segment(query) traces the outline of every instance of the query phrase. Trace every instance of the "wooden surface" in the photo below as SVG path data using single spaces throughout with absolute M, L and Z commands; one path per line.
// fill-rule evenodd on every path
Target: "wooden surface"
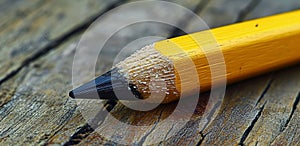
M 0 0 L 0 7 L 0 35 L 0 67 L 0 145 L 26 144 L 39 145 L 56 144 L 60 145 L 77 144 L 81 145 L 98 144 L 116 144 L 112 141 L 121 138 L 115 136 L 116 131 L 105 131 L 112 137 L 103 137 L 87 125 L 78 108 L 75 101 L 70 99 L 67 94 L 71 87 L 71 72 L 76 43 L 87 26 L 96 18 L 121 3 L 116 0 L 81 1 L 68 0 L 64 1 L 56 0 L 49 1 L 41 0 L 26 0 L 22 1 Z M 171 125 L 160 125 L 160 121 L 168 116 L 176 105 L 176 103 L 160 106 L 154 110 L 147 112 L 138 112 L 129 109 L 119 103 L 107 103 L 103 110 L 107 109 L 116 117 L 129 124 L 139 124 L 154 125 L 146 129 L 142 129 L 137 133 L 131 133 L 121 139 L 133 144 L 142 145 L 150 144 L 158 137 L 166 137 L 171 134 L 175 135 L 159 143 L 161 145 L 187 144 L 194 145 L 235 145 L 239 144 L 252 145 L 300 145 L 300 106 L 299 102 L 300 72 L 299 64 L 274 72 L 229 86 L 219 112 L 204 129 L 198 130 L 199 123 L 202 116 L 203 106 L 207 101 L 208 94 L 202 95 L 191 121 L 181 129 L 177 129 L 176 120 Z M 221 0 L 199 1 L 193 0 L 181 1 L 176 2 L 193 10 L 206 21 L 209 26 L 214 27 L 300 8 L 299 1 L 295 0 L 276 1 L 266 0 Z M 128 31 L 124 35 L 115 36 L 119 41 L 109 46 L 113 52 L 128 39 L 138 37 L 134 34 L 136 30 Z M 110 59 L 104 59 L 101 67 L 97 68 L 97 75 L 109 69 Z M 110 119 L 98 120 L 99 128 L 104 130 L 114 123 L 109 123 Z M 186 23 L 184 26 L 192 30 L 193 22 L 178 19 L 179 23 Z M 145 27 L 138 27 L 140 31 L 145 30 L 145 35 L 152 33 Z M 157 32 L 166 28 L 159 26 L 154 26 Z M 165 36 L 173 36 L 177 34 L 169 33 Z M 164 129 L 156 129 L 160 126 L 164 126 Z M 171 133 L 177 130 L 180 132 Z

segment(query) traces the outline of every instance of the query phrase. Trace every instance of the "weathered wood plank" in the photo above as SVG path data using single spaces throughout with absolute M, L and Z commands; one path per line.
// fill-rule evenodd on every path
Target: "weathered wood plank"
M 67 42 L 54 53 L 49 54 L 41 62 L 36 62 L 29 67 L 25 66 L 18 75 L 1 84 L 1 128 L 1 137 L 0 142 L 3 144 L 36 144 L 55 143 L 62 144 L 68 141 L 69 137 L 71 137 L 77 129 L 85 125 L 86 121 L 81 116 L 74 101 L 70 101 L 67 95 L 67 91 L 71 89 L 71 68 L 75 45 L 74 40 Z M 115 1 L 80 1 L 76 2 L 72 1 L 43 1 L 43 3 L 28 5 L 17 4 L 21 5 L 10 11 L 12 16 L 2 25 L 2 27 L 14 24 L 6 29 L 2 29 L 1 34 L 9 33 L 6 35 L 1 35 L 1 41 L 4 45 L 1 53 L 3 61 L 0 68 L 9 72 L 2 72 L 4 76 L 16 67 L 17 68 L 21 65 L 27 65 L 22 63 L 25 59 L 32 57 L 35 53 L 41 51 L 45 46 L 60 42 L 53 42 L 67 33 L 88 22 L 85 22 L 98 14 Z M 26 11 L 22 19 L 13 17 L 17 11 L 15 9 L 23 10 L 23 6 Z M 18 34 L 18 31 L 26 27 L 31 28 L 27 31 Z M 37 41 L 46 32 L 49 38 Z M 14 56 L 10 56 L 11 52 L 17 51 L 21 51 Z M 13 66 L 12 68 L 1 68 L 9 64 Z M 32 22 L 40 22 L 36 25 L 31 25 Z M 17 33 L 19 38 L 13 38 Z M 17 30 L 12 29 L 16 26 Z
M 268 80 L 261 80 L 266 77 L 262 77 L 250 80 L 231 86 L 227 89 L 226 94 L 219 112 L 213 120 L 210 125 L 206 127 L 202 132 L 203 136 L 203 139 L 201 139 L 201 145 L 209 145 L 221 143 L 227 145 L 233 145 L 238 143 L 241 136 L 243 132 L 247 127 L 246 125 L 251 122 L 254 117 L 259 113 L 260 109 L 255 107 L 255 103 L 263 92 L 268 83 Z M 252 86 L 255 82 L 256 86 L 254 89 Z
M 64 55 L 50 53 L 48 58 L 23 69 L 19 74 L 12 79 L 4 83 L 1 87 L 1 93 L 5 93 L 12 90 L 15 93 L 0 97 L 3 98 L 12 98 L 0 109 L 1 117 L 1 124 L 0 128 L 1 134 L 1 144 L 20 144 L 24 143 L 31 144 L 43 144 L 57 132 L 61 129 L 64 124 L 72 117 L 76 115 L 76 106 L 75 102 L 69 100 L 66 91 L 70 86 L 70 79 L 69 75 L 71 68 L 66 65 L 60 64 L 60 63 L 71 64 L 72 56 L 69 54 L 64 53 Z M 62 50 L 72 43 L 69 42 L 58 51 L 63 54 Z M 61 60 L 59 64 L 53 63 L 57 60 Z M 12 86 L 14 82 L 18 82 L 17 86 Z M 79 125 L 83 123 L 77 123 L 73 126 Z
M 26 16 L 26 13 L 30 13 L 42 5 L 43 5 L 43 1 L 41 0 L 32 0 L 31 2 L 25 1 L 17 1 L 5 0 L 1 0 L 0 3 L 0 20 L 1 18 L 0 26 L 2 27 L 6 27 L 10 24 L 11 24 L 15 21 L 17 21 L 17 18 L 21 19 Z
M 296 145 L 300 145 L 300 125 L 300 109 L 299 98 L 299 94 L 296 101 L 295 99 L 294 106 L 294 113 L 291 112 L 290 116 L 290 120 L 286 126 L 282 129 L 281 128 L 281 132 L 272 143 L 272 145 L 288 145 L 292 146 Z
M 80 142 L 80 144 L 115 144 L 112 140 L 122 139 L 137 144 L 150 144 L 158 138 L 162 138 L 165 140 L 158 144 L 162 145 L 187 144 L 193 145 L 200 144 L 204 145 L 213 144 L 237 144 L 241 142 L 247 144 L 275 144 L 273 145 L 286 144 L 295 145 L 299 144 L 299 115 L 300 109 L 298 93 L 299 93 L 299 67 L 297 66 L 274 73 L 273 76 L 267 75 L 249 80 L 230 86 L 228 90 L 220 111 L 217 116 L 203 131 L 198 129 L 200 120 L 207 101 L 207 95 L 202 95 L 195 112 L 190 122 L 181 129 L 179 127 L 180 123 L 178 119 L 174 119 L 173 124 L 164 124 L 161 121 L 170 115 L 176 106 L 176 103 L 161 106 L 152 111 L 146 112 L 136 112 L 118 103 L 110 113 L 124 122 L 133 125 L 152 125 L 145 129 L 141 129 L 134 134 L 130 129 L 123 131 L 111 130 L 109 126 L 121 126 L 110 123 L 110 118 L 96 123 L 100 125 L 99 128 L 104 131 L 110 133 L 110 137 L 104 137 L 95 131 L 93 133 L 86 125 L 86 121 L 81 115 L 74 100 L 70 100 L 67 95 L 67 91 L 71 88 L 71 66 L 74 53 L 74 43 L 78 40 L 78 36 L 67 42 L 42 58 L 34 62 L 29 66 L 24 66 L 20 72 L 9 80 L 3 83 L 0 87 L 0 144 L 15 144 L 75 144 Z M 113 40 L 115 43 L 109 46 L 109 49 L 118 51 L 118 47 L 122 47 L 127 41 L 118 34 Z M 109 69 L 112 59 L 104 59 L 98 70 L 97 74 L 103 73 L 103 71 Z M 127 39 L 131 40 L 139 36 L 133 33 L 137 28 L 122 33 L 128 35 Z M 224 20 L 224 24 L 231 23 L 238 16 L 235 14 L 229 19 Z M 119 132 L 129 132 L 123 137 L 117 137 Z M 166 27 L 157 27 L 155 26 L 150 29 L 156 28 L 158 33 Z M 187 4 L 195 5 L 190 0 Z M 220 20 L 216 20 L 212 24 L 216 23 Z M 85 128 L 90 131 L 84 132 Z M 199 14 L 204 15 L 205 11 Z M 33 6 L 32 11 L 37 6 Z M 169 135 L 174 135 L 167 139 Z M 31 19 L 26 17 L 27 21 Z M 165 127 L 160 130 L 159 127 Z M 145 28 L 141 27 L 141 31 Z M 30 52 L 27 56 L 31 56 Z M 11 23 L 16 20 L 11 20 Z
M 1 37 L 0 42 L 4 45 L 0 51 L 2 56 L 0 65 L 3 72 L 1 72 L 2 78 L 10 72 L 23 65 L 24 67 L 24 60 L 26 62 L 28 58 L 32 58 L 32 55 L 44 49 L 46 45 L 57 44 L 57 39 L 63 36 L 68 32 L 76 30 L 76 28 L 87 23 L 86 21 L 97 15 L 107 7 L 116 1 L 63 1 L 65 2 L 57 1 L 35 1 L 31 2 L 23 1 L 19 1 L 15 3 L 11 1 L 4 1 L 1 6 L 5 7 L 6 15 L 0 15 L 2 21 L 1 27 L 6 29 L 1 29 Z M 1 99 L 0 103 L 1 107 L 8 102 L 2 110 L 13 108 L 9 106 L 15 106 L 20 103 L 14 103 L 15 96 L 24 96 L 25 98 L 32 94 L 38 94 L 37 90 L 27 88 L 25 91 L 16 91 L 23 79 L 23 77 L 28 73 L 23 71 L 14 82 L 10 82 L 1 86 L 3 92 L 1 92 Z M 71 88 L 64 88 L 65 91 L 59 94 L 57 92 L 55 96 L 62 95 L 66 98 L 66 91 Z M 70 110 L 61 110 L 60 114 L 71 115 Z M 7 133 L 13 133 L 12 135 L 18 135 L 7 129 L 6 133 L 1 133 L 4 138 Z M 39 110 L 43 113 L 48 107 L 43 105 Z M 50 131 L 60 129 L 57 127 L 48 127 Z M 62 77 L 61 79 L 65 84 L 71 82 L 67 82 L 67 78 Z M 67 138 L 62 140 L 67 141 L 68 137 L 74 133 L 69 131 Z M 40 95 L 44 93 L 39 93 L 39 96 L 50 96 L 54 93 L 47 95 Z M 70 109 L 74 110 L 74 105 L 70 105 Z M 4 112 L 2 114 L 3 118 L 8 114 Z M 22 118 L 22 115 L 16 115 L 16 118 Z M 84 122 L 75 121 L 79 124 L 84 124 Z M 44 141 L 46 141 L 51 137 L 47 136 Z M 12 56 L 13 52 L 20 52 Z M 48 38 L 44 39 L 45 32 Z M 19 30 L 28 30 L 23 32 L 19 32 Z M 19 139 L 25 140 L 24 136 Z M 29 99 L 28 106 L 32 99 Z M 23 114 L 27 114 L 25 109 Z M 23 127 L 30 126 L 25 124 Z M 68 60 L 72 60 L 71 56 Z M 70 73 L 65 76 L 69 76 L 71 72 Z M 17 35 L 17 38 L 13 38 Z M 52 60 L 54 63 L 56 60 Z M 53 101 L 52 104 L 56 104 Z
M 266 0 L 261 0 L 261 1 L 250 13 L 246 15 L 245 20 L 253 19 L 267 16 L 281 13 L 294 10 L 296 9 L 300 9 L 300 1 L 296 0 L 275 1 Z
M 203 144 L 216 144 L 220 142 L 231 145 L 241 143 L 248 145 L 262 144 L 263 145 L 270 144 L 278 134 L 280 134 L 290 114 L 294 100 L 299 91 L 299 67 L 292 67 L 274 74 L 265 86 L 257 87 L 256 88 L 249 86 L 255 84 L 257 86 L 258 82 L 263 82 L 265 77 L 253 82 L 248 83 L 244 83 L 250 87 L 240 90 L 238 94 L 229 98 L 239 99 L 243 103 L 231 102 L 229 103 L 229 107 L 222 110 L 229 113 L 224 115 L 220 113 L 211 125 L 205 130 L 208 135 L 204 138 Z M 265 88 L 265 90 L 259 94 L 254 99 L 255 95 L 248 96 L 242 95 L 246 92 L 252 93 L 262 89 Z M 241 88 L 236 86 L 234 90 L 238 90 Z M 223 104 L 223 106 L 226 102 L 226 98 Z M 218 120 L 223 117 L 222 121 Z M 223 123 L 220 125 L 216 124 L 218 123 Z
M 36 144 L 40 145 L 45 144 L 65 144 L 76 131 L 85 126 L 86 122 L 77 108 L 77 103 L 69 98 L 67 93 L 71 88 L 72 61 L 74 56 L 76 43 L 79 38 L 79 35 L 71 40 L 66 42 L 61 46 L 41 59 L 26 67 L 16 76 L 6 82 L 0 87 L 1 99 L 10 99 L 0 110 L 1 115 L 0 136 L 0 144 L 6 145 L 18 144 Z
M 178 103 L 172 103 L 160 106 L 151 111 L 143 112 L 135 111 L 124 106 L 119 103 L 110 113 L 114 117 L 121 121 L 134 126 L 148 126 L 147 128 L 141 127 L 135 129 L 131 127 L 125 130 L 119 130 L 123 128 L 121 123 L 110 123 L 114 120 L 110 119 L 113 117 L 106 118 L 104 122 L 100 125 L 98 129 L 81 142 L 82 145 L 87 144 L 99 144 L 120 142 L 120 137 L 124 143 L 128 143 L 140 145 L 161 144 L 165 143 L 152 143 L 158 139 L 163 139 L 168 140 L 167 137 L 171 137 L 174 133 L 179 130 L 180 122 L 177 121 L 180 119 L 173 119 L 168 123 L 163 123 L 161 122 L 171 114 Z M 197 113 L 200 115 L 194 115 L 188 125 L 190 126 L 184 126 L 181 134 L 177 134 L 178 137 L 174 138 L 170 144 L 182 144 L 191 143 L 193 140 L 197 142 L 197 140 L 202 137 L 193 137 L 198 133 L 197 129 L 196 124 L 191 124 L 196 122 L 203 112 L 205 103 L 208 98 L 203 98 L 199 103 L 195 113 Z M 184 115 L 178 115 L 178 118 L 182 117 Z M 102 141 L 106 138 L 106 142 Z M 110 137 L 104 137 L 108 135 Z M 108 138 L 111 141 L 107 141 Z M 122 133 L 125 132 L 126 134 Z
M 245 142 L 246 145 L 254 145 L 257 143 L 263 145 L 267 145 L 271 144 L 278 135 L 285 129 L 288 124 L 291 113 L 293 109 L 293 105 L 295 102 L 299 92 L 300 82 L 300 67 L 296 67 L 292 68 L 275 73 L 272 77 L 272 82 L 268 90 L 264 95 L 264 96 L 259 102 L 257 106 L 261 107 L 265 103 L 264 109 L 261 114 L 262 114 L 249 134 Z
M 0 27 L 0 43 L 1 47 L 0 52 L 1 55 L 0 60 L 0 81 L 6 80 L 11 72 L 18 70 L 23 66 L 27 64 L 30 57 L 37 53 L 42 51 L 46 52 L 51 49 L 51 45 L 55 45 L 71 32 L 91 18 L 96 16 L 108 6 L 116 2 L 115 0 L 99 1 L 101 0 L 93 1 L 75 1 L 71 0 L 63 1 L 58 0 L 50 1 L 32 1 L 22 1 L 15 2 L 7 0 L 4 3 L 3 7 L 8 7 L 1 11 L 3 11 L 7 9 L 8 13 L 2 13 L 0 16 L 1 20 Z

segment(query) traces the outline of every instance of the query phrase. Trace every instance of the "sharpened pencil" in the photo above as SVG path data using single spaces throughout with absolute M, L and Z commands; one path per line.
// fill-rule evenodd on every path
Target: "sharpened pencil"
M 227 83 L 233 83 L 239 81 L 290 65 L 300 62 L 300 11 L 295 11 L 258 19 L 203 31 L 158 42 L 140 49 L 123 61 L 117 64 L 112 70 L 90 82 L 71 91 L 69 95 L 73 98 L 88 99 L 95 98 L 96 93 L 102 99 L 127 100 L 133 99 L 130 96 L 140 99 L 146 99 L 151 95 L 150 88 L 151 78 L 155 78 L 159 77 L 165 84 L 165 88 L 158 88 L 159 92 L 165 92 L 165 97 L 163 103 L 174 101 L 180 98 L 181 93 L 193 94 L 195 87 L 181 89 L 182 84 L 188 86 L 193 80 L 181 80 L 174 64 L 184 63 L 186 59 L 191 59 L 196 68 L 201 87 L 201 92 L 211 89 L 212 80 L 210 67 L 214 65 L 208 63 L 206 55 L 214 55 L 215 47 L 219 47 L 223 55 L 226 66 L 226 75 Z M 206 33 L 211 33 L 214 37 L 218 45 L 211 45 L 211 51 L 204 52 L 199 45 L 205 45 L 209 46 L 210 42 L 205 40 Z M 122 93 L 122 96 L 116 95 L 116 91 Z M 190 74 L 189 69 L 186 69 L 186 75 Z M 182 52 L 185 53 L 188 58 L 182 56 Z M 179 47 L 181 51 L 175 48 Z M 127 93 L 129 90 L 132 94 Z M 96 92 L 94 89 L 96 84 Z

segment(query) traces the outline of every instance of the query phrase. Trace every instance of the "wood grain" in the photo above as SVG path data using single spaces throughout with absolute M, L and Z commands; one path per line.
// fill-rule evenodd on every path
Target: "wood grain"
M 3 47 L 0 50 L 1 57 L 0 66 L 1 79 L 20 66 L 23 66 L 20 71 L 1 84 L 0 89 L 0 145 L 24 145 L 28 144 L 35 145 L 49 145 L 78 144 L 82 145 L 101 144 L 118 145 L 112 141 L 123 137 L 116 137 L 116 131 L 108 131 L 111 137 L 107 138 L 102 136 L 91 128 L 81 114 L 75 102 L 67 96 L 68 90 L 72 88 L 70 75 L 75 43 L 79 40 L 80 34 L 72 34 L 69 40 L 62 40 L 59 47 L 54 47 L 46 53 L 24 66 L 21 63 L 45 46 L 46 46 L 83 23 L 89 18 L 97 14 L 107 7 L 113 1 L 42 1 L 36 0 L 31 3 L 24 1 L 18 1 L 0 0 L 0 7 L 0 16 L 1 20 L 0 24 L 1 30 L 0 43 Z M 254 145 L 262 145 L 266 144 L 277 145 L 299 145 L 300 134 L 299 127 L 300 106 L 299 101 L 299 66 L 295 66 L 286 69 L 242 82 L 228 87 L 220 112 L 216 114 L 216 118 L 210 121 L 204 129 L 198 129 L 203 110 L 207 102 L 209 92 L 201 97 L 196 110 L 190 122 L 181 129 L 177 119 L 170 125 L 159 122 L 168 117 L 176 106 L 176 103 L 158 107 L 154 110 L 147 112 L 137 112 L 125 107 L 119 103 L 115 106 L 110 102 L 107 107 L 115 117 L 126 123 L 136 125 L 153 125 L 147 129 L 142 129 L 136 133 L 130 133 L 123 139 L 136 144 L 151 144 L 156 138 L 165 138 L 163 142 L 157 143 L 157 145 L 170 145 L 181 144 L 200 145 L 223 144 L 235 145 L 239 144 Z M 209 6 L 204 8 L 200 14 L 213 26 L 218 26 L 235 22 L 241 9 L 246 7 L 249 1 L 229 1 L 225 4 L 215 5 L 211 3 L 224 3 L 217 0 L 211 1 Z M 268 11 L 268 15 L 284 11 L 283 10 L 272 8 L 274 3 L 281 3 L 266 0 L 262 2 L 253 10 L 248 12 L 246 19 L 252 16 L 260 17 L 260 11 Z M 109 69 L 112 59 L 102 59 L 101 65 L 97 70 L 98 75 Z M 113 41 L 118 43 L 112 43 L 107 50 L 119 50 L 115 48 L 123 45 L 126 41 L 119 35 Z M 100 129 L 111 125 L 108 118 L 103 121 L 96 121 Z M 282 5 L 287 5 L 285 11 L 293 10 L 295 5 L 290 2 L 282 2 Z M 191 0 L 184 4 L 179 1 L 177 2 L 188 7 L 200 2 Z M 132 38 L 139 37 L 130 30 L 128 33 Z M 154 26 L 150 28 L 157 28 L 158 32 L 166 27 Z M 48 34 L 49 40 L 43 38 L 44 34 Z M 219 12 L 227 16 L 225 21 Z M 12 52 L 16 52 L 16 56 L 11 57 Z M 26 32 L 26 26 L 31 28 Z M 88 112 L 93 107 L 85 109 Z M 78 13 L 82 8 L 83 14 Z M 140 27 L 141 31 L 147 28 Z M 161 125 L 164 129 L 158 129 Z M 230 10 L 231 5 L 235 8 Z M 45 21 L 45 17 L 50 18 Z
M 62 144 L 68 142 L 69 138 L 81 127 L 85 126 L 85 121 L 76 108 L 76 103 L 68 99 L 67 91 L 71 89 L 71 68 L 74 51 L 72 51 L 76 45 L 73 43 L 77 38 L 67 42 L 67 39 L 80 32 L 81 27 L 92 22 L 87 22 L 94 17 L 99 15 L 115 1 L 80 1 L 76 2 L 72 1 L 33 1 L 33 3 L 25 1 L 20 1 L 15 3 L 11 1 L 1 1 L 2 6 L 7 9 L 7 13 L 11 18 L 4 15 L 0 15 L 5 21 L 1 21 L 0 27 L 5 28 L 1 30 L 1 37 L 0 41 L 2 45 L 1 54 L 1 94 L 1 143 L 9 145 L 15 144 L 19 145 L 24 144 L 37 144 L 42 145 L 48 143 L 55 143 Z M 37 60 L 52 50 L 55 50 L 64 40 L 65 42 L 56 53 L 49 54 L 44 60 Z M 13 72 L 18 73 L 17 75 L 11 73 Z
M 265 104 L 264 108 L 261 114 L 261 116 L 257 121 L 251 132 L 245 142 L 246 145 L 254 145 L 255 143 L 259 143 L 263 145 L 270 145 L 274 141 L 277 136 L 281 134 L 290 123 L 289 123 L 291 119 L 297 111 L 297 106 L 299 102 L 299 91 L 300 81 L 299 73 L 300 69 L 299 66 L 296 67 L 280 71 L 273 74 L 272 78 L 272 82 L 270 86 L 264 96 L 256 106 L 261 107 Z M 292 134 L 290 135 L 292 138 L 296 134 Z M 296 139 L 300 139 L 297 136 Z
M 2 82 L 18 71 L 29 62 L 34 59 L 36 54 L 42 54 L 48 51 L 73 32 L 84 23 L 98 14 L 111 4 L 115 2 L 114 0 L 110 1 L 76 1 L 71 0 L 63 1 L 56 0 L 52 1 L 33 1 L 33 3 L 30 1 L 15 2 L 7 0 L 3 2 L 2 7 L 6 7 L 8 10 L 7 15 L 0 15 L 3 20 L 0 24 L 0 45 L 2 46 L 0 52 L 1 55 L 0 60 L 0 82 Z
M 286 121 L 284 126 L 276 136 L 274 140 L 270 143 L 273 145 L 299 145 L 300 141 L 299 140 L 300 135 L 299 128 L 299 116 L 300 118 L 299 112 L 300 114 L 299 93 L 298 96 L 295 100 L 293 106 L 289 115 L 288 121 Z
M 78 35 L 63 44 L 54 51 L 41 59 L 24 68 L 18 75 L 6 82 L 1 87 L 1 93 L 5 93 L 0 97 L 3 99 L 7 99 L 9 101 L 0 109 L 1 117 L 0 135 L 1 137 L 0 143 L 4 145 L 9 145 L 14 144 L 18 145 L 23 144 L 36 144 L 40 145 L 47 144 L 63 144 L 69 142 L 69 138 L 75 134 L 82 127 L 86 126 L 86 120 L 82 117 L 75 100 L 71 100 L 68 96 L 67 91 L 72 88 L 71 83 L 72 63 L 75 51 L 76 43 L 80 36 Z M 88 112 L 89 109 L 79 109 Z M 77 143 L 74 140 L 70 143 Z M 10 93 L 11 90 L 15 93 Z M 90 104 L 86 107 L 91 107 Z
M 4 83 L 1 87 L 1 93 L 6 93 L 7 91 L 14 90 L 12 95 L 1 96 L 2 100 L 6 98 L 10 99 L 1 109 L 1 124 L 0 128 L 1 134 L 1 144 L 45 144 L 48 140 L 62 129 L 64 124 L 74 117 L 81 119 L 77 115 L 76 108 L 76 104 L 74 101 L 70 101 L 65 91 L 71 86 L 64 86 L 70 83 L 69 73 L 72 67 L 62 66 L 63 63 L 70 64 L 72 60 L 72 56 L 69 54 L 60 55 L 51 53 L 47 59 L 40 60 L 39 62 L 25 68 L 16 76 L 12 79 Z M 62 53 L 64 49 L 70 45 L 74 47 L 71 42 L 64 44 L 58 52 Z M 73 126 L 68 128 L 75 130 L 74 127 L 82 125 L 84 122 L 76 122 Z M 62 62 L 52 64 L 58 59 Z M 15 86 L 12 86 L 14 82 L 19 83 Z M 62 131 L 67 131 L 70 129 L 65 129 Z M 63 90 L 62 87 L 66 87 Z

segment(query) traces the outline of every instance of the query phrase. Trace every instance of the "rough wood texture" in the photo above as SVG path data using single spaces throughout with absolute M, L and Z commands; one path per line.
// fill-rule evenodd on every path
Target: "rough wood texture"
M 70 82 L 71 67 L 73 58 L 71 50 L 75 48 L 74 40 L 68 42 L 67 39 L 81 32 L 83 28 L 90 24 L 91 20 L 104 13 L 108 8 L 113 6 L 116 1 L 61 1 L 39 1 L 35 2 L 21 1 L 16 2 L 8 1 L 2 1 L 2 6 L 7 9 L 2 9 L 7 15 L 0 14 L 1 20 L 1 37 L 0 41 L 2 45 L 1 53 L 1 92 L 0 90 L 1 98 L 1 145 L 26 144 L 37 144 L 56 143 L 61 144 L 66 143 L 69 139 L 80 127 L 85 125 L 85 120 L 81 117 L 74 101 L 70 101 L 67 95 L 67 91 L 72 88 Z M 51 50 L 61 43 L 64 43 L 56 53 L 47 55 L 44 60 L 40 60 L 28 67 L 28 65 L 38 59 Z M 68 51 L 62 54 L 63 50 Z
M 154 110 L 147 112 L 140 112 L 134 111 L 118 103 L 106 103 L 105 107 L 102 107 L 98 116 L 106 117 L 101 111 L 107 109 L 115 117 L 126 123 L 137 125 L 152 125 L 146 129 L 141 129 L 135 133 L 129 133 L 124 137 L 118 137 L 118 132 L 127 132 L 109 130 L 109 126 L 118 126 L 110 122 L 109 116 L 103 121 L 95 120 L 95 125 L 88 126 L 74 100 L 69 99 L 67 93 L 71 86 L 71 67 L 75 44 L 78 40 L 82 32 L 78 27 L 84 24 L 94 16 L 98 15 L 116 1 L 41 1 L 37 0 L 29 2 L 25 1 L 19 1 L 1 0 L 0 5 L 0 23 L 0 43 L 2 47 L 0 50 L 1 58 L 0 80 L 8 76 L 7 80 L 2 80 L 0 88 L 0 145 L 27 144 L 37 145 L 54 144 L 79 144 L 83 145 L 92 144 L 117 144 L 112 140 L 123 139 L 131 143 L 148 145 L 158 138 L 162 138 L 165 140 L 156 144 L 165 145 L 185 144 L 196 145 L 234 145 L 238 144 L 253 145 L 299 145 L 300 133 L 300 106 L 299 102 L 300 68 L 296 66 L 238 83 L 228 87 L 225 98 L 215 119 L 210 120 L 203 130 L 198 128 L 208 97 L 208 93 L 202 95 L 191 121 L 180 130 L 180 120 L 174 119 L 173 124 L 165 124 L 161 121 L 170 115 L 175 107 L 176 103 L 160 106 Z M 225 2 L 217 0 L 207 2 L 190 0 L 176 2 L 195 10 L 212 27 L 233 23 L 239 21 L 290 10 L 297 8 L 298 1 L 292 0 L 281 2 L 265 0 L 261 2 L 229 0 Z M 108 50 L 113 50 L 111 54 L 126 42 L 122 37 L 122 33 L 127 35 L 128 40 L 140 37 L 133 33 L 134 28 L 129 31 L 125 31 L 113 38 L 119 43 L 111 43 Z M 102 64 L 97 70 L 98 75 L 109 69 L 112 60 L 102 59 Z M 98 124 L 100 129 L 107 132 L 110 137 L 103 137 L 90 127 Z M 154 26 L 150 29 L 156 28 L 158 33 L 167 27 Z M 63 37 L 71 31 L 77 32 L 68 36 L 68 40 Z M 138 30 L 149 30 L 141 25 Z M 188 23 L 185 27 L 192 27 L 192 22 Z M 11 74 L 11 72 L 19 68 L 18 72 Z M 49 46 L 46 52 L 40 51 Z M 87 107 L 87 112 L 94 107 Z M 156 34 L 149 31 L 148 34 Z M 43 52 L 35 56 L 39 51 Z
M 102 0 L 95 1 L 91 0 L 85 1 L 75 1 L 71 0 L 63 1 L 58 0 L 50 1 L 40 1 L 36 0 L 32 2 L 30 1 L 13 1 L 7 0 L 2 2 L 1 7 L 6 8 L 0 10 L 4 12 L 0 16 L 1 20 L 0 27 L 1 28 L 0 35 L 0 45 L 2 46 L 0 52 L 1 56 L 0 61 L 0 83 L 4 81 L 23 67 L 38 56 L 40 56 L 50 50 L 69 36 L 90 20 L 115 2 L 115 0 L 100 1 Z
M 54 51 L 38 61 L 33 63 L 29 66 L 24 67 L 18 75 L 1 85 L 1 99 L 5 99 L 9 102 L 2 106 L 0 111 L 1 115 L 1 123 L 0 130 L 1 139 L 0 143 L 9 145 L 14 144 L 55 144 L 62 144 L 67 143 L 72 135 L 82 127 L 84 127 L 86 122 L 77 108 L 76 102 L 68 97 L 67 91 L 72 88 L 71 85 L 71 77 L 72 65 L 76 43 L 79 37 L 78 35 L 66 42 Z M 75 140 L 70 143 L 73 143 Z
M 69 54 L 60 55 L 50 53 L 48 59 L 39 60 L 41 61 L 23 69 L 18 75 L 1 85 L 1 93 L 7 93 L 3 96 L 1 96 L 2 99 L 9 98 L 9 100 L 1 109 L 1 144 L 23 144 L 21 143 L 30 144 L 28 143 L 42 144 L 47 143 L 57 133 L 61 133 L 60 130 L 67 131 L 70 129 L 62 129 L 64 124 L 68 121 L 70 123 L 69 127 L 74 133 L 76 125 L 85 124 L 82 122 L 71 123 L 70 119 L 77 115 L 75 102 L 70 101 L 66 94 L 66 90 L 71 86 L 64 86 L 70 83 L 70 78 L 68 75 L 71 68 L 63 65 L 62 63 L 70 63 L 72 56 L 68 57 Z M 9 90 L 14 90 L 14 94 L 7 94 Z M 61 60 L 58 64 L 54 63 L 57 59 Z M 63 45 L 64 50 L 68 45 Z M 63 53 L 62 48 L 58 52 Z M 13 83 L 18 83 L 13 87 Z M 69 133 L 67 138 L 73 133 Z M 63 138 L 62 133 L 60 138 Z M 62 91 L 62 87 L 65 87 Z

